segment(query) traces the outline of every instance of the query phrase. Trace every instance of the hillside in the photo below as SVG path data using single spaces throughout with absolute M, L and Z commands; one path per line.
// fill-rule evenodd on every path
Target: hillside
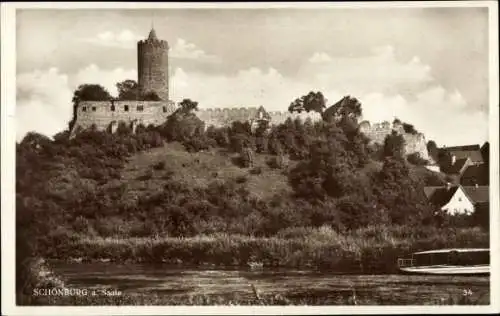
M 251 195 L 259 199 L 267 200 L 276 195 L 286 196 L 294 192 L 289 184 L 286 170 L 270 168 L 266 162 L 273 156 L 268 154 L 255 154 L 254 166 L 249 168 L 242 168 L 236 165 L 234 161 L 239 155 L 220 148 L 211 148 L 207 150 L 198 152 L 188 152 L 181 143 L 176 142 L 164 143 L 162 147 L 149 149 L 135 154 L 128 158 L 118 180 L 113 180 L 104 185 L 105 188 L 124 186 L 125 190 L 123 198 L 135 200 L 141 196 L 149 196 L 162 191 L 167 178 L 190 187 L 207 187 L 212 181 L 219 180 L 225 182 L 244 183 Z M 434 182 L 429 183 L 429 185 L 438 185 L 440 180 L 445 182 L 445 175 L 428 170 L 423 166 L 410 165 L 410 173 L 413 178 L 433 178 Z M 367 173 L 372 173 L 380 172 L 383 166 L 383 162 L 371 161 L 363 170 Z M 291 161 L 288 169 L 292 169 L 298 161 Z M 253 173 L 254 169 L 261 169 L 258 174 Z
M 453 223 L 436 215 L 423 193 L 423 186 L 444 184 L 444 177 L 406 159 L 403 149 L 404 139 L 397 135 L 388 135 L 383 147 L 372 147 L 350 119 L 314 123 L 288 120 L 278 126 L 254 129 L 247 123 L 234 124 L 230 127 L 205 129 L 196 117 L 188 113 L 174 117 L 159 127 L 140 127 L 134 134 L 122 127 L 112 134 L 96 130 L 87 130 L 72 138 L 63 133 L 51 139 L 35 134 L 28 135 L 17 147 L 16 177 L 18 241 L 37 256 L 67 260 L 102 260 L 148 262 L 182 262 L 194 264 L 245 265 L 250 261 L 262 261 L 265 265 L 318 267 L 371 272 L 388 272 L 395 267 L 385 264 L 406 251 L 430 247 L 483 246 L 487 243 L 487 232 L 474 217 L 465 219 L 460 230 L 447 230 Z
M 246 185 L 251 194 L 261 199 L 267 199 L 276 194 L 286 195 L 292 192 L 287 182 L 287 176 L 282 170 L 272 169 L 266 164 L 266 160 L 270 158 L 270 155 L 256 154 L 255 159 L 253 168 L 243 168 L 236 166 L 233 161 L 238 155 L 219 148 L 214 148 L 204 151 L 190 153 L 178 142 L 164 144 L 164 146 L 138 153 L 129 158 L 121 174 L 121 180 L 114 180 L 112 185 L 126 184 L 127 189 L 126 196 L 130 197 L 150 194 L 161 191 L 166 178 L 182 183 L 190 187 L 205 187 L 214 180 L 220 180 L 226 182 L 237 182 L 246 177 Z M 254 168 L 260 168 L 262 172 L 258 174 L 251 174 Z M 154 168 L 163 162 L 165 166 Z

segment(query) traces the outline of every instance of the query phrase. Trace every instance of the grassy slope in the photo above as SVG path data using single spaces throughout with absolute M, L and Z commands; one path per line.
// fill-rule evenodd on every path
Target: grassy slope
M 275 194 L 289 193 L 291 190 L 287 182 L 287 177 L 283 174 L 282 170 L 272 169 L 266 165 L 266 159 L 270 156 L 256 154 L 254 166 L 262 169 L 262 174 L 254 175 L 249 172 L 251 168 L 241 168 L 235 165 L 231 160 L 237 156 L 218 149 L 213 149 L 209 151 L 194 153 L 188 153 L 180 143 L 168 143 L 163 147 L 136 154 L 129 160 L 122 174 L 122 179 L 117 182 L 127 184 L 127 194 L 130 198 L 162 189 L 163 177 L 171 171 L 173 179 L 195 186 L 203 187 L 217 179 L 225 181 L 234 180 L 241 176 L 246 176 L 248 180 L 247 185 L 252 194 L 265 198 L 270 197 Z M 154 170 L 153 166 L 161 161 L 165 161 L 165 168 L 161 170 Z M 147 174 L 149 170 L 153 170 L 153 175 L 150 179 L 140 177 Z
M 264 199 L 269 198 L 276 194 L 291 194 L 291 189 L 287 181 L 287 177 L 282 170 L 270 168 L 265 162 L 270 156 L 256 153 L 254 167 L 259 167 L 263 170 L 261 174 L 250 174 L 250 168 L 241 168 L 235 165 L 232 161 L 238 154 L 229 153 L 222 149 L 212 149 L 204 152 L 188 153 L 180 143 L 167 143 L 161 148 L 155 148 L 135 155 L 129 159 L 122 174 L 122 179 L 113 181 L 107 184 L 109 186 L 126 185 L 127 189 L 126 197 L 134 199 L 142 195 L 162 190 L 165 176 L 171 172 L 173 179 L 194 186 L 203 187 L 215 180 L 229 181 L 235 180 L 239 177 L 244 176 L 248 179 L 247 186 L 251 193 Z M 373 161 L 365 167 L 365 171 L 372 173 L 381 170 L 382 162 Z M 421 166 L 412 166 L 411 173 L 416 175 L 423 172 L 434 173 Z M 161 161 L 165 161 L 165 168 L 161 170 L 154 170 L 153 166 Z M 152 178 L 143 177 L 152 170 Z M 290 167 L 294 166 L 297 162 L 290 161 Z

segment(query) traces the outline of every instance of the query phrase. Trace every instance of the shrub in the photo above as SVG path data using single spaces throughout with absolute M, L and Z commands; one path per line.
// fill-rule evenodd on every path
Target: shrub
M 246 168 L 249 167 L 253 166 L 254 162 L 254 152 L 251 148 L 247 147 L 243 148 L 239 157 L 239 161 L 240 167 Z
M 156 170 L 164 170 L 166 166 L 166 165 L 165 161 L 161 161 L 159 162 L 155 164 L 154 164 L 153 168 Z
M 244 175 L 240 175 L 242 176 L 239 176 L 235 179 L 236 183 L 243 184 L 241 183 L 246 183 L 248 180 L 248 178 Z
M 407 156 L 407 161 L 412 164 L 415 165 L 419 166 L 423 166 L 428 164 L 428 161 L 422 158 L 421 157 L 419 153 L 413 153 Z
M 252 174 L 257 175 L 262 174 L 262 168 L 260 167 L 255 167 L 253 168 L 249 171 L 251 175 Z
M 275 169 L 282 169 L 287 167 L 289 163 L 289 159 L 285 155 L 281 154 L 280 155 L 272 157 L 267 160 L 267 164 L 270 168 Z
M 154 170 L 148 169 L 145 174 L 141 175 L 138 178 L 137 176 L 137 180 L 144 181 L 152 179 L 154 174 L 153 171 Z
M 213 139 L 203 136 L 202 137 L 198 136 L 194 136 L 184 141 L 183 144 L 185 148 L 188 152 L 198 152 L 203 150 L 207 150 L 214 145 L 215 141 Z

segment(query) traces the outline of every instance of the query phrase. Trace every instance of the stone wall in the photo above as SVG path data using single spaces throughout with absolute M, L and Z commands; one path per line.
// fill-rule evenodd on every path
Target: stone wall
M 174 112 L 176 108 L 175 104 L 170 101 L 81 101 L 77 108 L 77 118 L 73 130 L 78 129 L 85 129 L 90 128 L 94 123 L 99 130 L 107 130 L 113 122 L 123 122 L 130 124 L 134 121 L 137 125 L 142 124 L 146 126 L 151 124 L 155 125 L 159 125 L 165 122 L 168 116 Z
M 90 128 L 94 123 L 99 130 L 105 130 L 117 125 L 122 122 L 136 126 L 142 124 L 146 126 L 151 124 L 156 126 L 164 123 L 178 107 L 171 101 L 86 101 L 80 103 L 77 109 L 77 118 L 73 131 L 80 128 L 84 129 Z M 267 120 L 273 125 L 283 124 L 289 117 L 293 120 L 300 118 L 303 122 L 309 118 L 313 123 L 322 120 L 321 114 L 314 112 L 295 113 L 275 111 L 268 112 L 262 107 L 242 107 L 238 108 L 226 108 L 200 109 L 194 113 L 205 123 L 205 128 L 211 126 L 220 127 L 229 126 L 235 121 L 248 122 L 252 124 L 261 120 Z M 359 129 L 374 143 L 383 144 L 386 136 L 395 131 L 404 137 L 406 154 L 418 153 L 422 159 L 430 160 L 424 134 L 411 134 L 405 133 L 402 124 L 391 124 L 386 122 L 371 124 L 367 121 L 362 121 Z
M 405 142 L 405 151 L 407 155 L 415 153 L 419 154 L 422 159 L 431 160 L 427 148 L 427 144 L 425 137 L 422 133 L 414 134 L 405 133 L 404 129 L 402 125 L 397 123 L 393 124 L 386 122 L 371 124 L 367 121 L 360 122 L 360 131 L 364 133 L 373 143 L 384 144 L 385 137 L 395 131 L 399 134 L 403 135 Z
M 271 125 L 277 125 L 285 122 L 289 118 L 294 119 L 299 118 L 304 122 L 308 117 L 314 122 L 322 119 L 320 114 L 316 112 L 291 113 L 287 111 L 283 112 L 278 111 L 272 112 L 268 112 L 262 107 L 243 107 L 239 108 L 226 108 L 200 109 L 194 113 L 204 122 L 206 127 L 211 125 L 218 127 L 229 126 L 232 122 L 237 121 L 245 122 L 247 121 L 251 122 L 261 120 L 268 120 Z
M 321 114 L 317 112 L 313 112 L 291 113 L 287 111 L 283 112 L 277 111 L 273 111 L 275 112 L 269 112 L 269 114 L 271 118 L 271 123 L 274 125 L 278 125 L 284 123 L 289 117 L 293 120 L 297 119 L 298 118 L 302 120 L 302 122 L 306 121 L 309 118 L 313 122 L 321 121 L 323 119 L 322 118 Z
M 168 48 L 168 44 L 166 41 L 154 39 L 149 39 L 144 41 L 139 41 L 137 45 L 138 67 L 138 84 L 140 92 L 143 94 L 150 92 L 154 92 L 163 100 L 169 100 Z

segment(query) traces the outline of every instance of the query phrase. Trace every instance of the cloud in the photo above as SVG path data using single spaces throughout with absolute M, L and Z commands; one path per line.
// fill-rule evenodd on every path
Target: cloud
M 24 73 L 17 76 L 16 133 L 16 139 L 21 140 L 27 132 L 32 131 L 51 136 L 67 128 L 67 124 L 71 117 L 72 108 L 71 103 L 72 93 L 68 85 L 68 76 L 60 73 L 57 68 L 51 68 L 45 71 L 36 70 L 30 73 Z
M 294 99 L 311 91 L 322 91 L 331 104 L 348 94 L 359 99 L 363 106 L 363 118 L 373 122 L 392 121 L 395 117 L 412 124 L 429 139 L 433 139 L 440 145 L 450 146 L 459 144 L 480 143 L 487 140 L 488 118 L 486 113 L 470 107 L 460 91 L 447 89 L 432 77 L 432 69 L 415 56 L 406 61 L 397 60 L 394 47 L 386 46 L 373 49 L 368 55 L 359 57 L 339 57 L 318 53 L 305 60 L 297 75 L 285 76 L 272 66 L 266 69 L 254 67 L 241 70 L 229 75 L 187 70 L 177 67 L 171 75 L 171 98 L 178 102 L 185 98 L 190 98 L 199 102 L 201 108 L 223 107 L 263 106 L 269 110 L 286 111 L 288 106 Z M 34 130 L 49 135 L 64 129 L 71 116 L 71 95 L 79 83 L 100 83 L 116 96 L 116 82 L 136 78 L 136 71 L 121 68 L 102 69 L 92 64 L 71 74 L 62 74 L 55 69 L 18 75 L 18 138 L 27 130 Z M 194 46 L 181 42 L 185 52 L 199 50 Z M 192 53 L 191 58 L 204 58 L 204 53 Z
M 82 41 L 90 43 L 101 46 L 110 47 L 116 47 L 126 49 L 135 49 L 138 41 L 144 38 L 138 35 L 127 29 L 118 32 L 106 31 L 98 34 L 93 37 L 87 38 L 83 38 Z
M 45 70 L 36 70 L 32 72 L 22 73 L 17 76 L 17 93 L 16 116 L 17 127 L 16 132 L 16 139 L 21 140 L 28 131 L 35 131 L 50 137 L 66 129 L 72 116 L 72 104 L 71 102 L 74 90 L 81 84 L 88 83 L 99 84 L 106 88 L 112 95 L 117 96 L 116 83 L 127 79 L 135 79 L 137 76 L 135 70 L 126 70 L 121 68 L 111 69 L 102 69 L 93 64 L 79 70 L 73 74 L 63 74 L 56 68 L 52 68 Z
M 322 52 L 318 53 L 319 52 L 315 53 L 310 57 L 309 62 L 312 63 L 318 63 L 329 62 L 332 60 L 330 56 L 327 54 Z
M 172 47 L 170 52 L 170 56 L 175 58 L 184 59 L 189 59 L 206 62 L 220 62 L 220 59 L 216 56 L 207 54 L 206 52 L 196 46 L 195 44 L 187 42 L 187 41 L 179 37 Z
M 119 32 L 106 31 L 89 38 L 83 38 L 81 41 L 100 46 L 127 49 L 136 49 L 138 41 L 146 39 L 144 37 L 134 33 L 131 31 L 126 29 Z M 193 43 L 191 43 L 179 37 L 170 49 L 169 56 L 173 58 L 192 60 L 214 63 L 220 62 L 220 58 L 214 55 L 208 54 Z
M 75 75 L 71 76 L 70 83 L 73 89 L 79 85 L 84 83 L 95 84 L 99 84 L 106 88 L 112 96 L 117 96 L 118 92 L 116 87 L 116 83 L 128 79 L 137 80 L 137 71 L 132 69 L 127 70 L 122 68 L 117 68 L 109 70 L 101 69 L 96 64 L 91 64 L 86 67 L 79 70 Z
M 363 118 L 375 122 L 386 120 L 391 121 L 396 117 L 412 124 L 425 134 L 426 138 L 448 146 L 470 143 L 479 143 L 487 140 L 488 118 L 486 114 L 478 110 L 471 110 L 461 93 L 457 90 L 449 91 L 442 87 L 432 76 L 431 68 L 424 64 L 417 55 L 405 62 L 397 60 L 393 46 L 375 47 L 368 56 L 358 57 L 333 57 L 323 53 L 315 53 L 302 66 L 297 77 L 284 76 L 272 67 L 266 70 L 255 68 L 240 71 L 232 75 L 212 75 L 199 72 L 189 72 L 178 67 L 172 75 L 172 97 L 178 101 L 185 97 L 197 100 L 202 108 L 217 107 L 234 107 L 263 105 L 266 109 L 286 111 L 289 104 L 296 98 L 311 91 L 322 91 L 331 104 L 346 95 L 354 96 L 362 102 L 364 114 Z
M 402 62 L 396 59 L 394 47 L 390 46 L 374 47 L 370 55 L 359 57 L 332 57 L 323 53 L 316 53 L 310 58 L 308 62 L 301 67 L 300 76 L 304 78 L 313 78 L 315 83 L 323 87 L 336 87 L 336 89 L 345 93 L 364 93 L 375 92 L 392 93 L 402 91 L 411 92 L 418 90 L 432 82 L 434 79 L 431 74 L 431 68 L 427 65 L 423 64 L 418 57 L 414 57 L 408 62 Z

